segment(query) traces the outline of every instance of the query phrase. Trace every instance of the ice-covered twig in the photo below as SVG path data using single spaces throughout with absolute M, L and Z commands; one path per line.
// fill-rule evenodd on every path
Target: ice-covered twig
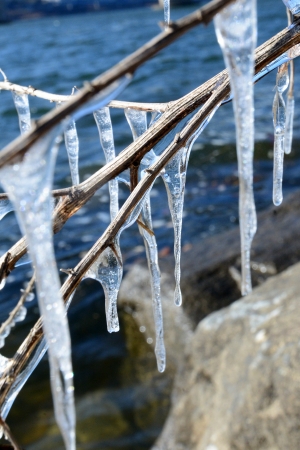
M 4 421 L 0 415 L 0 426 L 3 431 L 5 437 L 12 445 L 14 450 L 21 450 L 21 448 L 17 442 L 9 427 L 5 421 L 5 419 Z
M 15 323 L 20 321 L 24 319 L 26 315 L 26 308 L 24 307 L 24 303 L 29 300 L 33 299 L 33 295 L 31 291 L 32 291 L 34 285 L 35 279 L 35 275 L 33 275 L 26 288 L 23 292 L 15 308 L 11 311 L 7 320 L 1 324 L 0 329 L 0 347 L 3 347 L 5 338 L 7 337 L 11 329 L 15 324 Z
M 284 140 L 285 134 L 286 116 L 285 103 L 282 94 L 287 89 L 289 81 L 288 70 L 288 65 L 287 63 L 279 67 L 276 79 L 276 91 L 273 103 L 273 120 L 275 133 L 274 138 L 274 157 L 273 180 L 273 203 L 278 206 L 282 201 L 282 189 L 283 169 L 284 151 L 285 145 Z
M 253 92 L 254 58 L 254 53 L 256 42 L 256 0 L 239 0 L 230 5 L 215 17 L 215 27 L 219 43 L 222 49 L 230 77 L 230 82 L 233 95 L 233 100 L 236 128 L 237 150 L 240 192 L 239 199 L 239 210 L 241 237 L 242 283 L 242 295 L 246 295 L 252 290 L 250 264 L 250 255 L 251 245 L 256 229 L 256 216 L 253 191 L 253 162 L 254 140 L 254 115 Z

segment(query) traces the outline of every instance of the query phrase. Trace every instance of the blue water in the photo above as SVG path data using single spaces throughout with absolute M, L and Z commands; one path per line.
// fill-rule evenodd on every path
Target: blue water
M 162 20 L 162 12 L 148 9 L 132 10 L 30 20 L 0 26 L 0 65 L 10 81 L 56 93 L 69 94 L 74 86 L 80 87 L 85 80 L 90 80 L 139 47 L 159 31 L 158 22 Z M 238 193 L 233 114 L 231 103 L 221 108 L 195 145 L 188 170 L 183 229 L 183 245 L 208 237 L 238 224 Z M 137 70 L 133 81 L 119 98 L 125 100 L 148 102 L 167 102 L 181 97 L 223 69 L 224 65 L 221 53 L 216 41 L 213 26 L 196 28 Z M 75 305 L 70 312 L 75 365 L 80 372 L 79 380 L 90 379 L 84 386 L 78 381 L 78 390 L 85 393 L 105 383 L 87 362 L 97 358 L 104 374 L 112 364 L 116 372 L 119 363 L 127 354 L 122 335 L 108 335 L 105 330 L 103 298 L 101 287 L 94 282 L 84 282 L 74 300 Z M 73 267 L 103 232 L 109 222 L 107 187 L 102 187 L 87 205 L 72 218 L 55 238 L 56 252 L 60 269 Z M 259 210 L 271 205 L 273 128 L 272 121 L 272 103 L 274 94 L 275 74 L 271 74 L 255 86 L 256 124 L 255 198 Z M 77 125 L 80 142 L 80 176 L 82 181 L 100 168 L 104 161 L 94 120 L 92 116 L 79 120 Z M 153 220 L 159 248 L 172 252 L 173 241 L 170 216 L 162 183 L 158 181 L 152 192 Z M 259 0 L 259 45 L 286 26 L 285 7 L 280 0 Z M 300 102 L 300 77 L 296 77 L 295 143 L 293 153 L 285 162 L 284 195 L 300 187 L 298 143 L 300 138 L 299 106 Z M 19 134 L 16 114 L 10 92 L 0 92 L 0 149 Z M 24 279 L 28 279 L 30 266 L 22 266 L 13 272 L 0 296 L 2 305 L 0 319 L 3 320 L 18 298 Z M 135 226 L 123 233 L 121 243 L 125 268 L 144 255 L 141 239 Z M 121 110 L 112 110 L 116 148 L 119 153 L 131 142 L 131 133 Z M 8 214 L 0 224 L 0 255 L 19 238 L 20 233 L 13 214 Z M 55 188 L 68 186 L 71 182 L 65 149 L 61 146 L 55 173 Z M 10 346 L 2 352 L 9 357 L 38 315 L 37 306 L 33 304 L 25 322 L 19 326 L 20 334 L 7 340 Z M 38 118 L 56 105 L 33 97 L 30 101 L 33 118 Z M 136 431 L 134 427 L 125 440 L 132 449 L 146 448 L 140 442 L 135 447 Z M 120 385 L 119 376 L 115 373 L 104 376 L 115 389 Z M 172 20 L 191 12 L 191 8 L 180 8 L 172 11 Z M 124 201 L 128 193 L 125 187 L 120 194 Z M 296 61 L 296 73 L 300 66 Z

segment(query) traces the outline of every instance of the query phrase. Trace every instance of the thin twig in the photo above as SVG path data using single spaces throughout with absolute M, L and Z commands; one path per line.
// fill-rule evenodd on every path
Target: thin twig
M 35 280 L 35 275 L 34 273 L 26 288 L 23 292 L 15 308 L 11 311 L 7 320 L 1 324 L 0 331 L 0 336 L 4 331 L 5 329 L 13 323 L 16 316 L 21 307 L 23 306 L 26 300 L 26 299 L 31 292 L 34 286 Z
M 21 448 L 18 444 L 15 438 L 6 422 L 3 420 L 1 416 L 0 417 L 0 425 L 3 429 L 5 437 L 6 435 L 7 440 L 9 440 L 15 450 L 21 450 Z

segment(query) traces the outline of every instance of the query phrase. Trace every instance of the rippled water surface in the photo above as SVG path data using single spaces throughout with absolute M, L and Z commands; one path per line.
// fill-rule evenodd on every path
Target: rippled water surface
M 80 448 L 135 449 L 149 448 L 159 431 L 168 406 L 166 382 L 157 375 L 151 348 L 136 349 L 132 339 L 142 338 L 125 312 L 120 319 L 124 326 L 120 334 L 108 335 L 105 329 L 103 297 L 100 285 L 93 281 L 84 281 L 76 296 L 70 314 L 74 359 L 76 389 L 81 421 L 79 429 Z M 127 11 L 121 11 L 23 21 L 1 26 L 0 41 L 0 65 L 10 81 L 56 93 L 69 94 L 74 86 L 78 87 L 110 67 L 151 38 L 159 31 L 158 22 L 162 20 L 162 11 L 138 9 Z M 188 171 L 183 229 L 183 245 L 198 241 L 237 224 L 238 195 L 232 105 L 228 104 L 221 108 L 194 146 Z M 223 69 L 224 65 L 212 25 L 193 30 L 138 70 L 133 81 L 119 99 L 146 102 L 167 102 L 181 97 Z M 45 435 L 56 435 L 52 423 L 47 364 L 43 363 L 31 380 L 13 409 L 11 419 L 23 444 L 29 449 L 52 448 L 54 444 L 42 440 Z M 86 206 L 75 215 L 55 238 L 59 268 L 73 267 L 98 238 L 109 223 L 108 188 L 103 186 Z M 272 103 L 274 94 L 275 74 L 271 74 L 256 85 L 256 132 L 255 197 L 258 210 L 271 205 L 273 131 L 272 126 Z M 80 176 L 83 181 L 105 162 L 98 139 L 98 132 L 92 116 L 80 120 L 77 124 L 80 142 Z M 153 220 L 159 248 L 165 254 L 172 251 L 173 239 L 171 229 L 171 220 L 162 183 L 158 182 L 152 191 Z M 286 26 L 286 17 L 281 0 L 259 0 L 259 43 L 263 42 Z M 300 77 L 296 77 L 295 141 L 292 155 L 285 159 L 284 195 L 299 187 L 299 161 L 298 144 L 300 140 L 299 106 L 300 100 Z M 1 148 L 18 135 L 18 123 L 11 95 L 7 92 L 0 92 L 0 142 Z M 29 276 L 30 268 L 25 265 L 17 269 L 9 278 L 6 288 L 1 291 L 1 321 L 17 300 L 22 283 Z M 135 226 L 123 233 L 121 241 L 125 268 L 144 255 L 141 239 Z M 131 133 L 121 110 L 112 110 L 112 116 L 117 152 L 122 151 L 131 141 Z M 20 234 L 13 214 L 8 214 L 0 224 L 0 254 L 6 251 L 18 238 Z M 37 307 L 34 302 L 26 320 L 9 339 L 4 354 L 9 357 L 38 315 Z M 65 149 L 61 145 L 55 175 L 55 187 L 64 187 L 71 184 Z M 38 99 L 30 99 L 32 115 L 36 119 L 56 105 Z M 192 11 L 188 7 L 172 11 L 173 20 Z M 153 376 L 148 390 L 142 389 L 140 383 L 149 373 Z M 124 201 L 128 194 L 127 188 L 122 188 L 121 197 Z M 132 330 L 131 337 L 126 339 L 124 328 Z M 61 442 L 55 441 L 55 448 L 60 448 Z M 25 410 L 29 423 L 23 420 Z M 300 65 L 296 61 L 296 73 Z

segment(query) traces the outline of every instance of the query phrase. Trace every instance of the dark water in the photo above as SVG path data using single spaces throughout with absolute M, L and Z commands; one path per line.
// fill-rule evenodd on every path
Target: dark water
M 166 379 L 156 373 L 153 355 L 150 347 L 142 342 L 138 348 L 134 340 L 142 339 L 129 314 L 123 313 L 121 318 L 122 332 L 110 335 L 106 332 L 102 289 L 95 281 L 84 281 L 79 289 L 70 312 L 76 391 L 81 420 L 78 433 L 79 448 L 134 449 L 148 449 L 159 432 L 168 407 Z M 0 66 L 11 81 L 56 93 L 69 94 L 73 86 L 80 86 L 117 62 L 156 34 L 159 30 L 157 24 L 162 18 L 162 12 L 143 9 L 25 21 L 1 26 L 0 43 Z M 237 224 L 238 195 L 232 105 L 222 106 L 197 142 L 192 153 L 187 179 L 183 233 L 183 245 L 200 240 Z M 133 81 L 120 98 L 124 100 L 151 102 L 165 102 L 179 98 L 224 68 L 212 25 L 193 30 L 138 70 Z M 26 448 L 60 448 L 61 442 L 54 437 L 50 444 L 41 439 L 46 435 L 57 436 L 52 422 L 47 363 L 45 361 L 33 376 L 11 413 L 11 423 Z M 55 238 L 58 266 L 64 268 L 73 267 L 101 234 L 109 223 L 107 187 L 103 187 L 86 206 L 73 217 Z M 271 74 L 256 85 L 256 124 L 255 199 L 259 210 L 271 205 L 272 177 L 272 103 L 274 94 L 275 74 Z M 80 142 L 80 176 L 83 181 L 104 163 L 94 119 L 90 116 L 77 123 Z M 162 183 L 158 182 L 152 192 L 153 220 L 159 248 L 170 252 L 173 244 L 171 220 Z M 259 0 L 259 43 L 263 42 L 282 29 L 286 23 L 285 11 L 281 0 Z M 295 140 L 293 154 L 285 160 L 284 195 L 300 187 L 298 143 L 300 139 L 299 105 L 300 101 L 299 79 L 296 78 Z M 2 92 L 0 96 L 0 147 L 4 146 L 19 134 L 16 114 L 10 93 Z M 4 319 L 17 300 L 22 283 L 30 274 L 30 266 L 21 266 L 10 276 L 6 287 L 0 294 L 1 305 L 0 320 Z M 125 268 L 144 255 L 141 239 L 135 226 L 123 233 L 121 242 Z M 123 150 L 131 141 L 131 133 L 121 110 L 112 110 L 112 116 L 117 152 Z M 5 251 L 21 236 L 13 215 L 9 213 L 0 224 L 0 254 Z M 2 353 L 9 357 L 38 316 L 37 306 L 33 302 L 26 320 L 7 340 L 8 346 Z M 55 187 L 64 187 L 71 184 L 65 148 L 61 147 L 55 173 Z M 55 106 L 43 100 L 31 99 L 31 111 L 35 119 Z M 189 13 L 192 9 L 184 8 L 172 11 L 173 19 Z M 125 188 L 121 194 L 123 201 L 128 194 Z M 146 379 L 146 389 L 141 387 L 141 381 Z

